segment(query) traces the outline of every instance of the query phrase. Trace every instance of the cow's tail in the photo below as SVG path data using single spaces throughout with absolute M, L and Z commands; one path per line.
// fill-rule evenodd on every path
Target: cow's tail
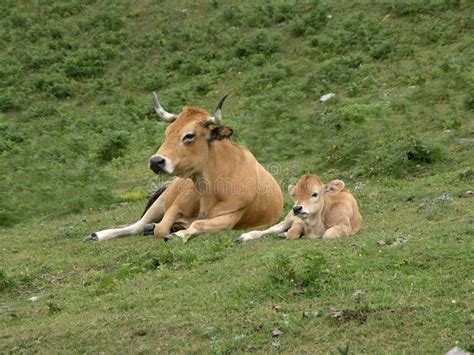
M 155 202 L 163 193 L 168 187 L 170 185 L 171 181 L 167 181 L 150 197 L 144 210 L 141 217 L 142 217 Z

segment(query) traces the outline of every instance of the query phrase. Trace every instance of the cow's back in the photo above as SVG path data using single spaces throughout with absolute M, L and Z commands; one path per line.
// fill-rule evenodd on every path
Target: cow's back
M 350 202 L 352 209 L 351 225 L 352 233 L 354 234 L 358 232 L 360 230 L 362 221 L 362 217 L 360 213 L 359 208 L 357 201 L 351 193 L 347 191 L 347 197 Z
M 362 219 L 357 202 L 353 195 L 348 190 L 344 189 L 324 204 L 329 207 L 324 209 L 322 217 L 324 224 L 330 227 L 339 224 L 341 220 L 349 218 L 351 230 L 351 234 L 355 234 L 360 230 Z

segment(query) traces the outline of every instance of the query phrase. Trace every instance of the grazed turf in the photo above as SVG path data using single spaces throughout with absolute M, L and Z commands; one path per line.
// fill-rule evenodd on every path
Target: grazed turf
M 459 197 L 473 187 L 473 5 L 467 1 L 260 1 L 100 2 L 82 1 L 22 3 L 4 0 L 0 5 L 0 316 L 0 353 L 55 353 L 258 352 L 355 353 L 443 353 L 456 345 L 473 352 L 473 199 Z M 201 236 L 184 246 L 176 240 L 166 244 L 148 237 L 135 237 L 102 243 L 85 243 L 81 239 L 90 232 L 134 221 L 141 214 L 147 195 L 163 181 L 148 170 L 147 159 L 162 142 L 165 125 L 156 123 L 150 93 L 157 89 L 167 110 L 178 112 L 184 103 L 212 109 L 223 92 L 232 92 L 223 110 L 225 121 L 236 131 L 234 141 L 247 146 L 276 177 L 284 190 L 303 173 L 316 173 L 325 180 L 342 178 L 358 198 L 364 220 L 360 234 L 342 241 L 282 241 L 272 238 L 236 246 L 232 241 L 240 234 L 234 231 Z M 332 91 L 337 95 L 322 105 L 319 97 Z

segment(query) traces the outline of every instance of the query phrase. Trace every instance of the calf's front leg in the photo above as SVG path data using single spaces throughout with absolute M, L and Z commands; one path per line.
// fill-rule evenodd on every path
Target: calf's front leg
M 250 240 L 259 239 L 272 234 L 280 234 L 286 232 L 292 225 L 294 217 L 288 215 L 285 220 L 265 230 L 261 231 L 253 231 L 245 233 L 239 236 L 235 241 L 237 243 L 241 243 Z
M 300 219 L 296 219 L 293 223 L 291 227 L 286 234 L 286 239 L 294 240 L 302 236 L 304 232 L 304 222 Z

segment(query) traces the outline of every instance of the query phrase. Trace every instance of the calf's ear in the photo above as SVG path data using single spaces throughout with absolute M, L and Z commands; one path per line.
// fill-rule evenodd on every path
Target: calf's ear
M 339 192 L 344 188 L 345 184 L 342 180 L 335 180 L 331 181 L 325 185 L 324 190 L 325 193 L 337 193 Z
M 224 139 L 229 138 L 232 136 L 233 132 L 232 128 L 225 126 L 218 126 L 213 128 L 207 138 L 208 142 L 211 142 L 215 140 L 220 140 Z
M 295 186 L 290 184 L 288 187 L 288 192 L 290 196 L 291 196 L 295 187 Z

